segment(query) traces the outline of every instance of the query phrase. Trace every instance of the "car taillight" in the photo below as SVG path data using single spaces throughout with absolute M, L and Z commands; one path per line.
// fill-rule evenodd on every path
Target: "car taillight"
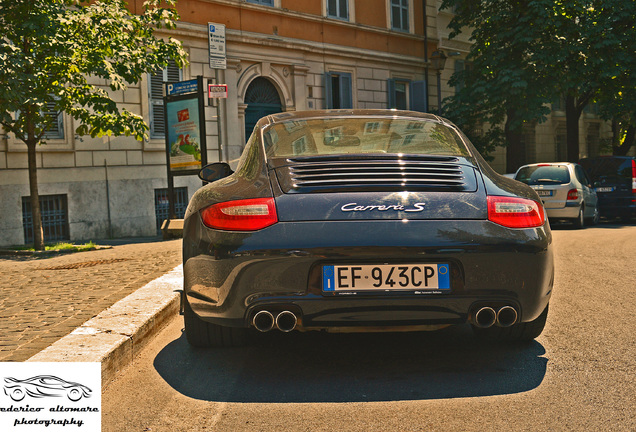
M 258 198 L 256 199 L 251 199 L 231 201 L 215 204 L 204 209 L 200 212 L 203 223 L 208 227 L 221 230 L 242 231 L 253 231 L 265 228 L 278 222 L 274 198 Z
M 577 200 L 578 198 L 578 190 L 576 189 L 571 189 L 570 191 L 569 189 L 567 196 L 567 200 Z
M 506 227 L 513 228 L 532 228 L 544 225 L 545 219 L 544 212 L 541 204 L 533 200 L 514 197 L 492 196 L 488 196 L 488 219 L 493 222 Z
M 636 194 L 636 160 L 632 159 L 632 193 L 635 194 Z

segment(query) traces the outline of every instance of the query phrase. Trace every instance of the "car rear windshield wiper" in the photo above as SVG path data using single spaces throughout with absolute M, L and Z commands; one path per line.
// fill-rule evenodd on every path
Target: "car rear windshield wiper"
M 559 184 L 564 183 L 561 180 L 549 179 L 538 179 L 533 181 L 536 183 L 557 183 Z

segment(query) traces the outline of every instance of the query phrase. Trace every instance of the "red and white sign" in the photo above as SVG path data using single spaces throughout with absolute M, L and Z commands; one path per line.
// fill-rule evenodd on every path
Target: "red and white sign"
M 208 84 L 208 97 L 211 98 L 227 98 L 228 96 L 228 92 L 227 85 L 225 84 Z

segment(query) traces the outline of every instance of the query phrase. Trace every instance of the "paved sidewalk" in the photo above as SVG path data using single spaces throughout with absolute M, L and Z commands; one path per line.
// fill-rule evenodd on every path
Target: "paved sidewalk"
M 0 361 L 24 361 L 69 333 L 116 302 L 177 266 L 181 261 L 181 240 L 159 241 L 148 239 L 144 242 L 124 244 L 120 241 L 106 242 L 95 242 L 99 244 L 113 244 L 112 249 L 107 249 L 39 258 L 28 256 L 0 256 Z

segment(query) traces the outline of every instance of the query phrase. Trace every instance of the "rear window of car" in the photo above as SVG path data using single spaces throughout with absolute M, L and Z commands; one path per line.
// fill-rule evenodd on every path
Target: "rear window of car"
M 632 172 L 632 160 L 628 158 L 624 158 L 602 157 L 603 158 L 586 159 L 582 159 L 579 163 L 583 166 L 593 182 L 597 182 L 599 181 L 620 183 L 621 182 L 631 182 Z
M 567 166 L 561 165 L 549 165 L 545 166 L 534 166 L 522 167 L 516 174 L 515 179 L 529 185 L 550 184 L 566 184 L 570 182 L 570 175 Z
M 379 118 L 348 118 L 329 118 L 288 121 L 276 123 L 264 130 L 263 136 L 267 157 L 313 156 L 343 154 L 363 154 L 376 153 L 399 154 L 418 154 L 452 156 L 469 156 L 470 154 L 459 136 L 453 129 L 438 123 L 413 119 Z

